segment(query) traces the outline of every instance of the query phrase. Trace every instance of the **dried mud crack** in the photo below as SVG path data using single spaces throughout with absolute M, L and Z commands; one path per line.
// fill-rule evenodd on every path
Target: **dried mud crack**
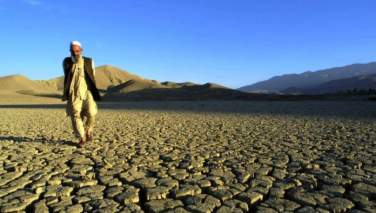
M 64 109 L 14 108 L 0 108 L 0 212 L 375 212 L 376 205 L 376 103 L 342 102 L 174 102 L 167 103 L 140 103 L 136 103 L 130 107 L 101 108 L 98 115 L 94 141 L 81 148 L 75 146 L 69 119 L 65 117 Z M 142 104 L 150 104 L 147 108 Z

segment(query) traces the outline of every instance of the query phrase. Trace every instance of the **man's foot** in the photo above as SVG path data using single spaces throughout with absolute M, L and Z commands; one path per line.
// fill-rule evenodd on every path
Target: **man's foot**
M 80 138 L 80 140 L 78 144 L 79 147 L 81 147 L 86 143 L 86 139 L 84 138 Z
M 86 132 L 86 140 L 87 142 L 91 142 L 93 139 L 93 133 Z

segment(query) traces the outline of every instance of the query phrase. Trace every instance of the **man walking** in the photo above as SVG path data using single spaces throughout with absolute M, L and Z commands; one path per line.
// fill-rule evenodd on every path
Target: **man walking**
M 79 145 L 81 146 L 88 141 L 92 141 L 93 137 L 93 131 L 95 123 L 95 116 L 97 113 L 98 109 L 95 101 L 100 101 L 101 99 L 100 95 L 96 86 L 95 77 L 95 68 L 92 58 L 84 57 L 82 55 L 83 50 L 80 42 L 76 41 L 72 41 L 70 44 L 71 57 L 67 57 L 63 60 L 64 78 L 63 101 L 67 100 L 66 115 L 71 117 L 72 125 L 76 137 L 79 138 Z M 84 119 L 86 117 L 85 127 L 84 125 Z

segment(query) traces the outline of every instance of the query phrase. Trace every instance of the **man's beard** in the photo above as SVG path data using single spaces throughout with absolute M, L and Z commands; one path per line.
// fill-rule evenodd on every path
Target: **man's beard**
M 79 60 L 77 59 L 81 58 L 81 55 L 71 55 L 76 59 L 74 60 Z

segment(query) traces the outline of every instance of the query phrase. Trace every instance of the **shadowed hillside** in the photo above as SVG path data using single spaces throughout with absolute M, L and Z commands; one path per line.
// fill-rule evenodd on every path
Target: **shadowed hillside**
M 109 87 L 107 91 L 109 93 L 124 93 L 136 91 L 145 89 L 160 88 L 169 88 L 169 86 L 163 85 L 155 81 L 148 80 L 142 79 L 131 79 L 119 85 L 115 86 Z
M 231 99 L 235 99 L 247 96 L 248 94 L 235 90 L 226 88 L 220 85 L 215 84 L 211 83 L 207 83 L 202 85 L 194 84 L 190 84 L 182 83 L 184 84 L 174 83 L 167 86 L 164 84 L 151 84 L 146 85 L 139 82 L 134 82 L 130 81 L 116 87 L 109 89 L 107 94 L 103 97 L 107 100 L 115 101 L 132 100 L 199 100 L 218 99 L 222 100 Z

